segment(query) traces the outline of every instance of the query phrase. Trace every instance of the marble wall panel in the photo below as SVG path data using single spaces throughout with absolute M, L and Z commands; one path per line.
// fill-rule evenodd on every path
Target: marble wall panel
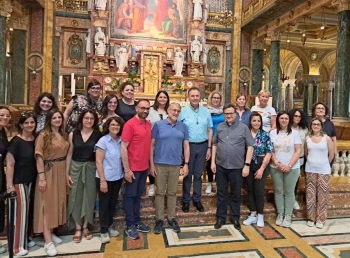
M 16 30 L 16 28 L 13 32 L 12 37 L 13 58 L 12 59 L 12 82 L 11 99 L 11 103 L 16 104 L 24 104 L 25 82 L 26 55 L 26 30 Z

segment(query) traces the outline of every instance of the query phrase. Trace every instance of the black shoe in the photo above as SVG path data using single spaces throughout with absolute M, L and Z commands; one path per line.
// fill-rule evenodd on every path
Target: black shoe
M 240 230 L 241 230 L 241 226 L 239 222 L 240 221 L 232 221 L 233 226 L 234 224 L 235 229 Z
M 222 226 L 223 225 L 225 224 L 225 221 L 218 219 L 215 224 L 214 227 L 216 229 L 220 229 Z
M 177 233 L 181 232 L 181 230 L 178 224 L 175 219 L 175 218 L 174 218 L 169 221 L 168 219 L 168 224 L 172 229 L 175 233 Z
M 163 220 L 158 220 L 157 219 L 156 224 L 154 228 L 154 234 L 160 234 L 162 230 L 163 224 Z
M 193 204 L 197 209 L 198 211 L 203 212 L 204 212 L 204 208 L 201 203 L 200 201 L 196 202 L 193 202 Z
M 182 211 L 186 213 L 189 212 L 189 203 L 187 202 L 183 202 L 182 209 Z

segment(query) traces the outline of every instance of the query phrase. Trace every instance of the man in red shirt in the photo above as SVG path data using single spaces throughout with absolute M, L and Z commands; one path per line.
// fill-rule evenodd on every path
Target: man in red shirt
M 147 226 L 140 221 L 140 207 L 141 197 L 145 188 L 148 173 L 151 141 L 151 123 L 145 119 L 149 115 L 150 105 L 149 100 L 141 99 L 136 106 L 136 114 L 132 119 L 128 120 L 124 126 L 122 137 L 121 151 L 122 161 L 125 173 L 126 187 L 124 197 L 124 202 L 126 226 L 126 233 L 130 239 L 139 239 L 139 232 L 147 233 L 150 232 L 150 227 Z

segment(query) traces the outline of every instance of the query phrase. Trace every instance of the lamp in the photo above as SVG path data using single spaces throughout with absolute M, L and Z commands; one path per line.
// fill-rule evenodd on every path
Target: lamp
M 290 33 L 290 26 L 288 23 L 287 33 L 286 48 L 289 49 L 290 49 L 291 44 Z
M 306 35 L 306 25 L 305 18 L 306 18 L 304 15 L 303 30 L 301 40 L 303 46 L 304 46 L 307 38 Z
M 289 80 L 289 76 L 286 76 L 285 72 L 284 74 L 284 68 L 282 68 L 282 74 L 280 78 L 280 79 L 282 82 L 283 83 L 285 82 L 283 81 Z M 283 49 L 283 54 L 284 52 L 283 59 L 285 62 L 285 49 Z M 281 66 L 284 67 L 284 66 L 285 65 Z
M 324 40 L 325 38 L 326 25 L 325 20 L 325 6 L 323 6 L 322 9 L 322 24 L 320 28 L 321 32 L 321 40 Z
M 226 1 L 225 4 L 225 9 L 223 12 L 222 10 L 220 15 L 216 15 L 215 18 L 218 22 L 219 24 L 224 26 L 227 27 L 232 24 L 233 18 L 233 14 L 231 10 L 228 10 L 228 1 Z M 236 20 L 236 16 L 234 19 Z

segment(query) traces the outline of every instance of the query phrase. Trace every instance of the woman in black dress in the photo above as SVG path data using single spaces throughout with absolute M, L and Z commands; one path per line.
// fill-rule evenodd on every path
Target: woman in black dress
M 4 168 L 4 162 L 7 152 L 8 145 L 8 141 L 5 129 L 4 127 L 8 124 L 11 118 L 11 114 L 9 109 L 8 108 L 4 106 L 0 106 L 0 193 L 4 192 L 6 189 L 6 182 Z M 0 233 L 4 231 L 5 219 L 5 206 L 4 201 L 0 201 Z M 2 253 L 6 252 L 6 250 L 2 245 L 0 241 L 0 253 Z
M 6 159 L 7 168 L 6 171 L 6 186 L 8 194 L 9 193 L 15 190 L 17 197 L 16 196 L 17 204 L 14 211 L 15 215 L 15 221 L 13 245 L 13 253 L 17 256 L 23 256 L 27 254 L 29 247 L 35 246 L 35 242 L 30 240 L 29 236 L 32 231 L 33 227 L 34 190 L 37 173 L 36 162 L 34 155 L 35 145 L 35 139 L 34 135 L 36 127 L 36 119 L 34 113 L 23 112 L 18 123 L 18 135 L 12 138 L 9 144 Z
M 117 114 L 126 122 L 130 119 L 134 117 L 136 113 L 136 109 L 135 108 L 138 102 L 134 100 L 134 85 L 128 82 L 125 82 L 121 84 L 120 89 L 120 94 L 122 98 L 118 100 L 118 105 Z

